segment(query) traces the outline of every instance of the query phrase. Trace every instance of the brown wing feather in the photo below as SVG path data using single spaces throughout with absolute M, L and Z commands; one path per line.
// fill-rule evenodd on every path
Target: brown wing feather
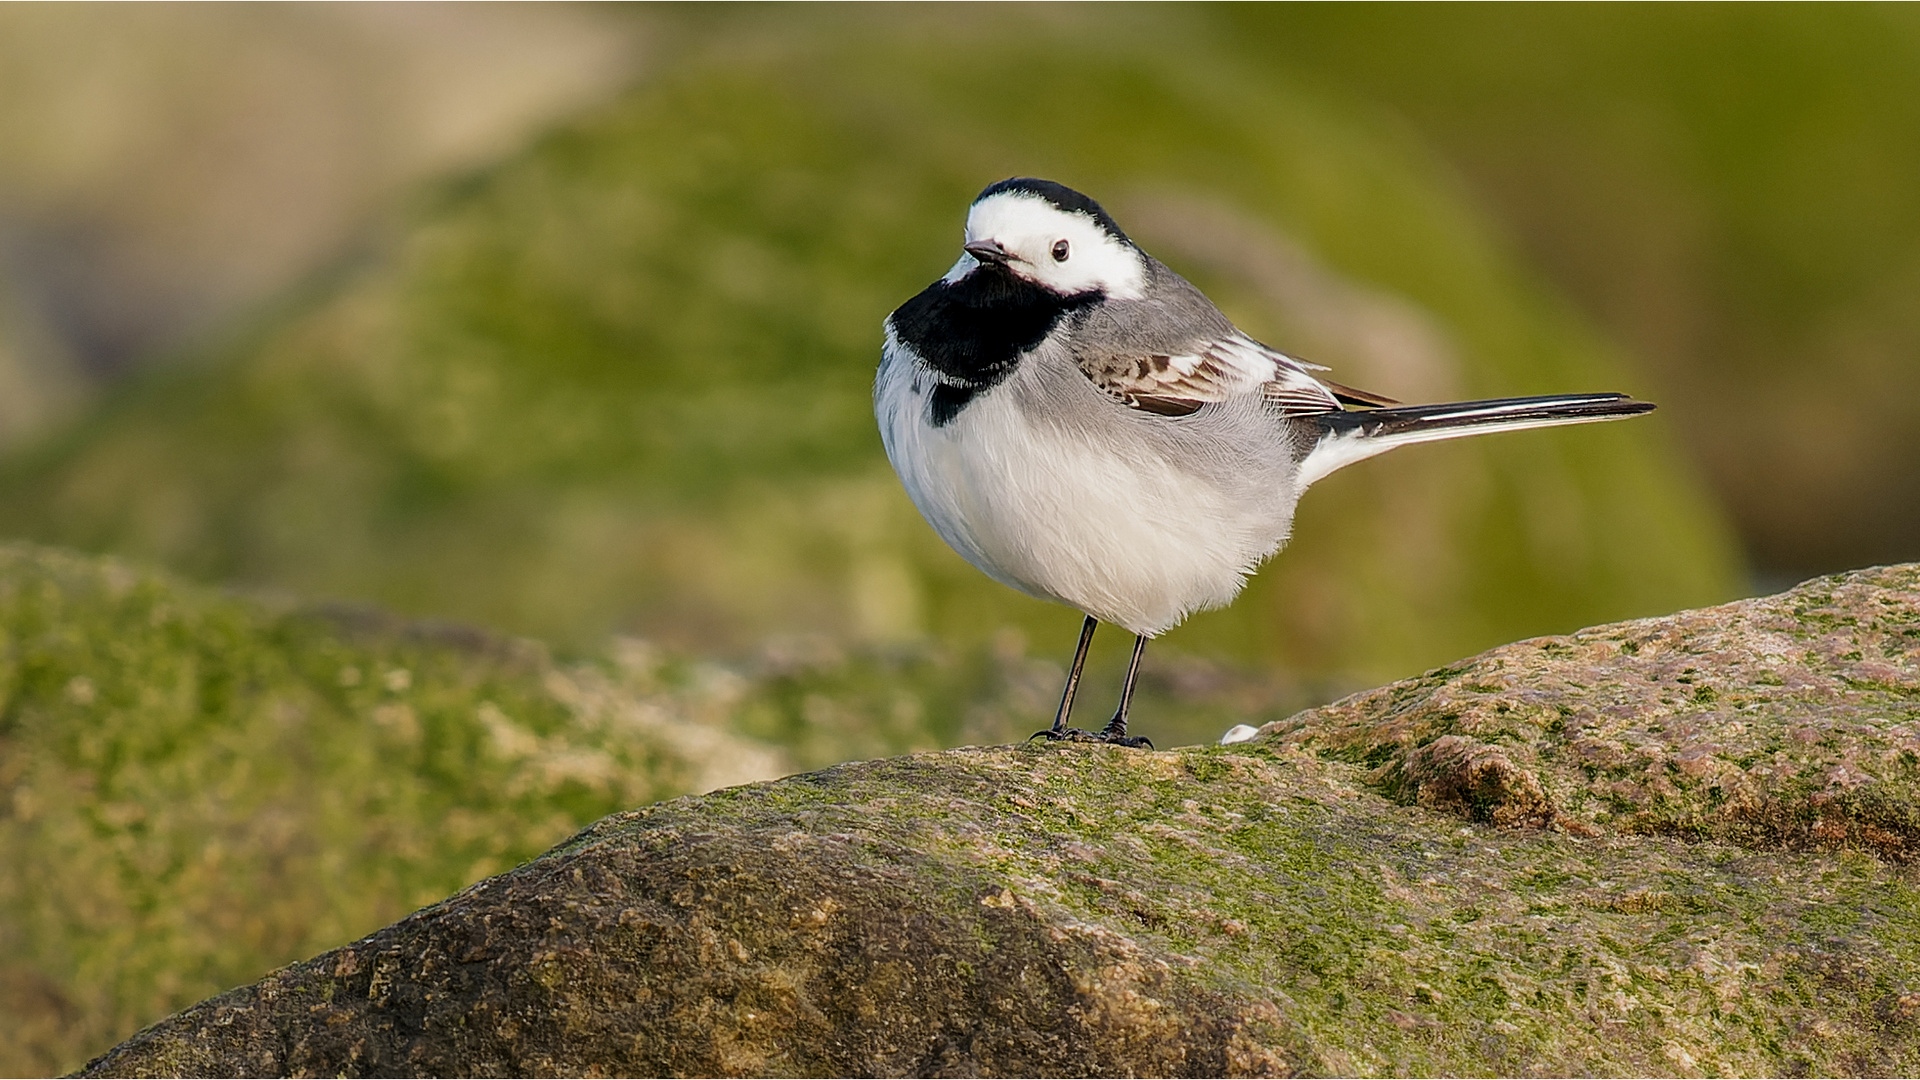
M 1093 383 L 1130 407 L 1174 417 L 1190 413 L 1207 403 L 1258 390 L 1285 413 L 1324 413 L 1342 408 L 1334 392 L 1308 372 L 1309 366 L 1236 333 L 1204 344 L 1190 353 L 1152 353 L 1133 355 L 1080 356 L 1078 363 Z

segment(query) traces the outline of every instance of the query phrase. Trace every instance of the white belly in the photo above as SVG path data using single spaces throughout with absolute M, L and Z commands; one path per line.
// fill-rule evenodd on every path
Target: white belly
M 972 564 L 1002 583 L 1151 637 L 1170 628 L 1192 612 L 1229 603 L 1254 568 L 1284 541 L 1294 499 L 1285 475 L 1268 475 L 1223 482 L 1220 468 L 1197 468 L 1154 438 L 1167 419 L 1134 414 L 1085 383 L 1086 399 L 1052 400 L 1053 412 L 1035 408 L 1039 395 L 1059 395 L 1061 386 L 1035 390 L 1034 373 L 1024 371 L 976 399 L 946 426 L 935 429 L 922 420 L 924 401 L 912 391 L 912 364 L 889 358 L 876 389 L 876 408 L 888 454 L 911 498 L 940 535 Z M 1095 423 L 1048 421 L 1089 416 Z

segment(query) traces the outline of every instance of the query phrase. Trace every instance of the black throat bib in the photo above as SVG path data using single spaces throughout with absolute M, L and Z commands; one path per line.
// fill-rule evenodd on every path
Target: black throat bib
M 1021 357 L 1035 348 L 1068 316 L 1104 298 L 1099 290 L 1066 297 L 1019 278 L 997 264 L 984 263 L 957 282 L 938 281 L 901 306 L 889 317 L 897 339 L 911 348 L 942 377 L 932 391 L 928 418 L 937 428 L 950 422 L 979 394 L 1001 382 L 1015 371 Z

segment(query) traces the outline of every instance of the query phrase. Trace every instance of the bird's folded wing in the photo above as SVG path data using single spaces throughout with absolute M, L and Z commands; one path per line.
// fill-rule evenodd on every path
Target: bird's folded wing
M 1333 390 L 1310 373 L 1320 367 L 1292 358 L 1236 332 L 1188 349 L 1163 352 L 1129 350 L 1080 354 L 1076 358 L 1083 372 L 1098 387 L 1131 407 L 1164 415 L 1185 415 L 1208 403 L 1258 391 L 1284 414 L 1324 413 L 1342 408 Z

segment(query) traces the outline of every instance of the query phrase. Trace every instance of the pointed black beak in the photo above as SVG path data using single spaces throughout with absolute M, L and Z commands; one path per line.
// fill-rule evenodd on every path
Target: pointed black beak
M 993 240 L 970 241 L 964 245 L 964 250 L 982 263 L 998 264 L 1003 265 L 1015 257 L 998 242 Z

